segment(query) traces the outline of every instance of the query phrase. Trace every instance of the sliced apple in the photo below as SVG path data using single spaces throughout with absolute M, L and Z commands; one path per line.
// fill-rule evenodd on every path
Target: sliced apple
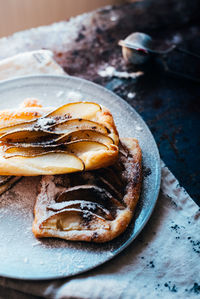
M 3 154 L 3 155 L 5 158 L 9 158 L 14 156 L 31 157 L 42 155 L 47 153 L 56 152 L 66 152 L 60 149 L 60 150 L 56 147 L 57 148 L 47 147 L 47 148 L 35 146 L 36 147 L 11 147 L 13 146 L 6 148 Z
M 65 202 L 61 202 L 49 205 L 47 208 L 49 210 L 56 212 L 64 210 L 73 208 L 87 211 L 91 211 L 91 212 L 100 216 L 106 219 L 107 220 L 113 220 L 114 218 L 108 209 L 107 209 L 103 206 L 97 203 L 92 202 L 85 200 L 86 201 L 78 200 L 70 200 L 72 201 Z
M 80 171 L 84 171 L 84 165 L 83 161 L 74 155 L 69 153 L 59 152 L 51 152 L 47 153 L 44 153 L 40 155 L 31 157 L 19 156 L 15 156 L 8 158 L 10 159 L 6 159 L 0 158 L 0 172 L 3 175 L 11 175 L 9 174 L 16 175 L 30 176 L 39 175 L 51 175 L 68 173 Z
M 54 117 L 62 119 L 76 118 L 86 118 L 84 119 L 90 118 L 94 115 L 99 111 L 101 110 L 101 106 L 99 104 L 91 102 L 77 102 L 73 103 L 69 103 L 62 106 L 56 109 L 48 114 L 47 117 Z
M 115 169 L 115 166 L 118 164 L 116 163 L 111 167 L 107 168 L 106 171 L 102 169 L 99 169 L 98 171 L 98 175 L 101 180 L 101 175 L 104 179 L 104 181 L 111 182 L 111 183 L 118 191 L 118 192 L 122 193 L 124 189 L 124 181 L 123 181 L 121 176 L 119 176 L 119 173 L 123 170 L 123 166 L 121 163 L 121 169 Z
M 4 155 L 5 157 L 14 156 L 21 156 L 30 157 L 38 155 L 41 155 L 50 152 L 66 152 L 74 154 L 78 156 L 84 153 L 89 151 L 108 150 L 108 146 L 104 144 L 99 142 L 94 141 L 80 140 L 78 141 L 74 141 L 69 143 L 57 144 L 43 144 L 45 145 L 39 144 L 24 144 L 24 143 L 5 146 L 3 149 Z
M 99 142 L 107 145 L 114 144 L 113 140 L 110 137 L 98 132 L 91 130 L 78 130 L 64 135 L 60 137 L 55 141 L 58 143 L 67 143 L 73 141 L 83 140 L 87 140 Z
M 108 150 L 108 148 L 105 144 L 98 142 L 94 141 L 90 141 L 80 140 L 81 141 L 76 141 L 66 144 L 66 149 L 70 152 L 78 156 L 79 156 L 87 152 L 91 151 Z
M 78 141 L 74 141 L 69 143 L 55 144 L 51 145 L 51 144 L 40 145 L 34 144 L 36 145 L 29 144 L 25 145 L 20 143 L 14 146 L 5 146 L 3 149 L 3 154 L 5 158 L 8 158 L 12 156 L 21 156 L 30 157 L 44 154 L 50 152 L 65 152 L 72 153 L 78 156 L 86 152 L 91 151 L 106 150 L 109 148 L 105 144 L 98 142 L 94 141 L 80 140 Z
M 4 135 L 3 134 L 15 131 L 23 130 L 29 128 L 31 128 L 35 121 L 28 121 L 26 122 L 20 123 L 18 124 L 5 127 L 0 128 L 0 135 Z
M 54 229 L 62 231 L 79 230 L 85 229 L 88 230 L 95 230 L 98 226 L 98 228 L 109 229 L 110 225 L 108 224 L 104 218 L 89 211 L 83 211 L 80 209 L 70 208 L 72 209 L 65 209 L 64 211 L 54 212 L 54 214 L 41 223 L 39 227 L 41 228 L 48 229 Z M 93 220 L 95 219 L 94 224 L 94 228 L 93 225 Z
M 33 117 L 34 115 L 31 118 L 33 119 L 27 119 L 27 121 L 23 119 L 22 119 L 20 123 L 13 124 L 0 128 L 0 135 L 10 132 L 23 129 L 30 128 L 34 130 L 40 129 L 41 130 L 46 129 L 59 122 L 64 119 L 75 118 L 82 118 L 80 117 L 86 118 L 86 119 L 91 117 L 99 111 L 101 110 L 101 108 L 98 104 L 90 102 L 77 102 L 75 103 L 69 103 L 62 106 L 53 110 L 45 115 L 43 115 L 39 117 Z
M 93 121 L 80 118 L 76 118 L 74 119 L 66 120 L 66 121 L 59 123 L 50 127 L 49 129 L 52 133 L 53 132 L 61 134 L 64 134 L 75 131 L 76 130 L 93 130 L 101 133 L 105 135 L 108 135 L 109 131 L 105 126 L 99 123 Z
M 72 211 L 70 210 L 63 211 L 54 213 L 54 214 L 49 217 L 40 224 L 39 228 L 44 229 L 64 230 L 67 231 L 74 230 L 79 230 L 81 225 L 81 216 L 78 209 L 78 212 L 77 209 L 73 209 Z
M 112 209 L 113 207 L 124 208 L 124 206 L 116 199 L 111 195 L 111 193 L 104 189 L 95 185 L 78 185 L 80 186 L 71 187 L 62 192 L 56 199 L 56 202 L 63 202 L 70 201 L 74 199 L 83 201 L 88 200 L 92 202 L 97 203 L 103 206 L 108 209 Z
M 28 130 L 21 130 L 8 133 L 5 134 L 0 137 L 0 142 L 9 143 L 43 143 L 53 141 L 51 140 L 56 139 L 58 138 L 58 134 L 52 133 L 51 132 L 35 131 L 30 130 L 26 129 Z
M 123 196 L 123 192 L 118 190 L 118 189 L 115 184 L 111 183 L 111 180 L 106 179 L 101 173 L 101 169 L 100 169 L 97 174 L 99 182 L 102 186 L 108 190 L 110 190 L 111 193 L 115 195 L 115 196 L 118 200 L 122 200 Z
M 22 130 L 26 130 L 27 129 L 35 131 L 44 131 L 46 130 L 53 125 L 54 125 L 57 123 L 55 119 L 44 117 L 40 117 L 40 118 L 16 124 L 0 128 L 0 136 L 6 133 Z

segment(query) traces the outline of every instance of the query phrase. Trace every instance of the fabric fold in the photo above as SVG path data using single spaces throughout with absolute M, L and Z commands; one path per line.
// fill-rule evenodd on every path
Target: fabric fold
M 154 211 L 150 219 L 143 230 L 130 246 L 112 260 L 93 270 L 77 276 L 65 279 L 46 281 L 24 281 L 0 277 L 0 291 L 6 299 L 6 293 L 14 298 L 33 298 L 37 296 L 60 299 L 69 298 L 103 298 L 107 299 L 114 298 L 195 298 L 200 292 L 199 260 L 200 254 L 200 241 L 197 239 L 200 234 L 200 227 L 199 223 L 200 215 L 200 209 L 186 192 L 184 188 L 180 187 L 179 183 L 162 161 L 162 178 L 160 194 Z M 0 62 L 0 80 L 20 75 L 45 73 L 54 74 L 64 74 L 64 71 L 56 63 L 52 58 L 51 52 L 47 51 L 36 51 L 18 55 Z

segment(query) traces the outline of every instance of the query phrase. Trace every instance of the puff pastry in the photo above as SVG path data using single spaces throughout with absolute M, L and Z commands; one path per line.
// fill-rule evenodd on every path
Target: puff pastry
M 47 175 L 69 173 L 78 171 L 96 169 L 110 165 L 114 163 L 118 156 L 118 134 L 111 114 L 108 109 L 95 103 L 85 102 L 70 103 L 57 108 L 49 107 L 43 107 L 35 100 L 30 99 L 17 110 L 6 110 L 0 112 L 0 175 L 30 176 L 39 175 Z
M 52 176 L 43 176 L 41 180 L 40 190 L 36 200 L 34 211 L 35 216 L 33 226 L 33 232 L 35 236 L 40 238 L 47 237 L 56 237 L 68 240 L 78 241 L 99 242 L 105 242 L 111 240 L 119 235 L 126 229 L 132 218 L 137 203 L 139 198 L 142 178 L 141 162 L 142 158 L 141 150 L 136 139 L 130 138 L 123 138 L 121 141 L 119 156 L 115 164 L 109 167 L 87 172 Z
M 30 120 L 34 118 L 42 116 L 45 113 L 49 110 L 45 110 L 39 103 L 37 99 L 33 99 L 29 98 L 31 99 L 25 99 L 22 103 L 20 107 L 16 110 L 8 109 L 10 110 L 4 110 L 0 112 L 0 127 L 9 126 L 10 126 L 19 122 L 24 121 Z M 1 195 L 9 189 L 22 178 L 19 176 L 4 176 L 0 175 L 0 195 Z M 35 107 L 37 109 L 34 111 Z

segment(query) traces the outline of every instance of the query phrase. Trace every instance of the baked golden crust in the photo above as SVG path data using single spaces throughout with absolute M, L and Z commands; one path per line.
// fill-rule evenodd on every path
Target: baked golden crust
M 8 110 L 0 111 L 0 175 L 32 176 L 37 175 L 47 175 L 69 173 L 79 171 L 96 169 L 113 164 L 117 160 L 118 154 L 118 133 L 112 116 L 108 109 L 95 103 L 80 102 L 63 105 L 63 107 L 69 105 L 69 110 L 74 113 L 63 113 L 60 121 L 60 115 L 48 116 L 54 109 L 53 107 L 42 107 L 36 99 L 28 99 L 16 110 Z M 41 145 L 41 134 L 44 134 L 44 138 L 61 138 L 66 133 L 52 132 L 54 124 L 56 126 L 63 122 L 70 123 L 69 119 L 77 122 L 76 127 L 71 128 L 72 132 L 81 131 L 86 137 L 86 130 L 88 133 L 88 138 L 84 137 L 86 139 L 80 141 L 84 141 L 92 147 L 87 146 L 87 150 L 84 150 L 84 142 L 80 143 L 81 151 L 74 150 L 74 144 L 64 146 L 53 139 L 46 143 L 42 140 L 43 145 Z M 38 134 L 40 142 L 37 146 L 43 149 L 39 153 L 31 147 L 37 145 L 35 141 L 30 141 L 31 133 Z M 45 121 L 54 121 L 53 126 L 47 127 Z M 12 146 L 14 154 L 8 156 L 8 151 Z M 97 140 L 93 140 L 90 135 L 95 132 Z M 83 122 L 87 120 L 91 123 L 88 128 Z M 38 119 L 36 124 L 31 124 L 30 120 Z M 17 126 L 24 122 L 25 129 Z M 49 148 L 50 142 L 58 146 Z M 24 140 L 22 143 L 22 134 L 25 134 Z M 51 164 L 52 158 L 54 161 L 51 169 Z M 21 150 L 25 146 L 23 154 Z M 57 167 L 55 164 L 56 160 L 58 163 Z M 98 125 L 101 126 L 99 132 Z M 66 132 L 71 132 L 67 128 Z M 107 140 L 104 144 L 102 140 Z M 77 156 L 77 160 L 72 155 Z M 77 116 L 74 119 L 73 114 Z M 79 141 L 75 139 L 75 142 Z M 26 144 L 22 144 L 24 141 Z
M 47 108 L 42 107 L 37 99 L 27 98 L 22 102 L 20 106 L 15 108 L 16 109 L 9 109 L 1 110 L 0 113 L 0 128 L 2 127 L 11 126 L 15 124 L 20 123 L 27 121 L 29 121 L 33 119 L 38 118 L 51 111 L 51 107 L 45 107 Z
M 97 113 L 93 119 L 92 117 L 92 120 L 100 123 L 104 125 L 110 130 L 110 134 L 109 135 L 113 140 L 116 145 L 118 145 L 119 141 L 119 137 L 118 132 L 115 125 L 113 117 L 109 110 L 106 107 L 102 106 L 102 110 L 98 112 Z
M 40 190 L 35 204 L 34 215 L 33 232 L 35 236 L 40 238 L 47 237 L 56 237 L 68 240 L 78 241 L 99 242 L 106 242 L 113 239 L 122 233 L 126 229 L 132 218 L 140 193 L 142 177 L 142 156 L 140 147 L 136 139 L 132 138 L 121 138 L 120 152 L 118 160 L 113 166 L 98 170 L 61 176 L 44 176 L 41 180 Z

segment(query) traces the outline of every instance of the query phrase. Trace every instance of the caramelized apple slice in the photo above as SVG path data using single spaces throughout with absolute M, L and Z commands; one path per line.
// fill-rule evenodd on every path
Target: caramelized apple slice
M 0 128 L 0 136 L 6 133 L 22 130 L 29 128 L 33 127 L 31 126 L 35 123 L 35 119 L 34 121 L 29 121 L 21 123 L 14 125 L 9 126 Z
M 26 176 L 43 175 L 51 175 L 69 173 L 79 171 L 84 171 L 84 165 L 83 161 L 74 155 L 69 153 L 61 152 L 55 152 L 45 153 L 45 152 L 39 155 L 31 157 L 19 156 L 15 156 L 8 158 L 10 159 L 6 159 L 0 158 L 0 172 L 3 175 L 10 175 L 10 174 L 19 176 L 20 175 Z
M 87 120 L 80 118 L 75 118 L 77 119 L 73 119 L 67 120 L 58 124 L 54 125 L 49 128 L 50 131 L 55 133 L 64 134 L 74 131 L 79 130 L 92 130 L 97 131 L 105 135 L 108 135 L 109 132 L 107 128 L 103 125 L 99 123 L 93 121 Z
M 95 202 L 91 202 L 86 200 L 85 201 L 79 200 L 70 200 L 72 201 L 64 202 L 60 202 L 47 206 L 47 210 L 49 210 L 55 212 L 61 211 L 66 209 L 70 209 L 72 208 L 88 211 L 90 211 L 102 217 L 107 220 L 113 220 L 114 218 L 108 209 L 107 209 L 103 206 Z
M 84 119 L 90 118 L 94 115 L 99 111 L 101 111 L 101 107 L 99 104 L 91 102 L 77 102 L 73 103 L 69 103 L 62 106 L 56 109 L 48 114 L 47 117 L 54 117 L 62 119 L 73 118 L 86 118 Z
M 74 199 L 79 200 L 89 200 L 89 201 L 97 203 L 107 208 L 107 209 L 116 207 L 119 208 L 124 208 L 123 204 L 121 203 L 116 199 L 106 190 L 95 185 L 77 185 L 79 186 L 71 187 L 69 188 L 64 191 L 56 198 L 56 202 L 63 202 L 70 201 Z
M 99 142 L 94 141 L 80 140 L 81 141 L 76 141 L 68 143 L 56 144 L 51 145 L 51 144 L 38 145 L 36 144 L 20 144 L 20 143 L 14 146 L 4 146 L 3 151 L 3 155 L 6 159 L 7 158 L 14 156 L 18 156 L 31 157 L 44 154 L 50 152 L 69 152 L 77 155 L 81 155 L 83 153 L 90 151 L 106 150 L 108 149 L 107 145 L 104 144 Z
M 6 148 L 4 154 L 3 152 L 3 156 L 6 158 L 9 158 L 15 156 L 29 157 L 33 157 L 41 155 L 48 153 L 57 152 L 67 152 L 62 149 L 57 147 L 45 147 L 45 148 L 40 146 L 28 147 L 21 147 L 19 146 L 15 147 L 11 146 L 11 147 Z
M 109 229 L 111 227 L 110 226 L 104 218 L 89 211 L 83 211 L 80 209 L 71 208 L 69 209 L 65 209 L 64 211 L 54 212 L 54 214 L 40 224 L 39 228 L 50 229 L 54 229 L 62 231 L 79 230 L 85 229 L 88 230 L 95 230 L 96 228 L 97 227 L 105 229 Z
M 108 150 L 107 144 L 106 146 L 105 144 L 98 142 L 94 141 L 90 141 L 80 140 L 81 141 L 76 141 L 66 144 L 66 147 L 68 151 L 78 156 L 79 156 L 87 152 L 91 151 Z
M 43 143 L 52 141 L 53 139 L 57 139 L 59 135 L 54 133 L 48 132 L 39 131 L 25 130 L 18 130 L 20 131 L 16 131 L 8 133 L 5 134 L 0 137 L 0 142 L 9 143 Z
M 115 195 L 115 198 L 119 200 L 122 198 L 123 198 L 123 194 L 122 189 L 124 188 L 118 188 L 122 185 L 120 183 L 120 186 L 117 185 L 116 187 L 116 184 L 112 184 L 109 179 L 105 178 L 104 175 L 101 174 L 101 169 L 100 169 L 97 174 L 98 178 L 100 184 L 104 186 L 104 188 L 105 188 Z M 112 179 L 114 178 L 111 175 Z
M 57 124 L 56 120 L 49 118 L 42 117 L 37 119 L 36 119 L 9 126 L 0 128 L 0 136 L 6 133 L 18 131 L 25 130 L 27 129 L 31 131 L 44 131 L 46 130 L 53 125 Z
M 64 119 L 75 118 L 86 118 L 86 119 L 91 117 L 99 111 L 101 110 L 101 108 L 98 104 L 90 102 L 77 102 L 75 103 L 69 103 L 55 109 L 49 113 L 45 115 L 41 115 L 40 117 L 35 117 L 31 113 L 31 118 L 27 118 L 27 120 L 23 119 L 19 122 L 19 120 L 15 122 L 17 122 L 17 124 L 13 123 L 12 124 L 5 127 L 0 128 L 0 135 L 14 131 L 28 128 L 34 130 L 40 130 L 47 129 L 53 125 L 54 125 Z
M 58 143 L 67 143 L 73 141 L 83 140 L 87 140 L 99 142 L 107 145 L 114 144 L 113 140 L 110 137 L 98 132 L 91 130 L 79 130 L 72 132 L 60 137 L 55 141 Z
M 106 145 L 99 142 L 91 141 L 79 140 L 81 141 L 76 141 L 68 143 L 63 144 L 52 144 L 54 145 L 48 144 L 41 145 L 33 144 L 19 144 L 12 146 L 4 146 L 2 149 L 3 155 L 5 158 L 9 158 L 14 156 L 31 157 L 37 156 L 40 155 L 47 153 L 60 152 L 72 153 L 79 156 L 80 155 L 86 152 L 90 151 L 107 150 L 108 148 Z

